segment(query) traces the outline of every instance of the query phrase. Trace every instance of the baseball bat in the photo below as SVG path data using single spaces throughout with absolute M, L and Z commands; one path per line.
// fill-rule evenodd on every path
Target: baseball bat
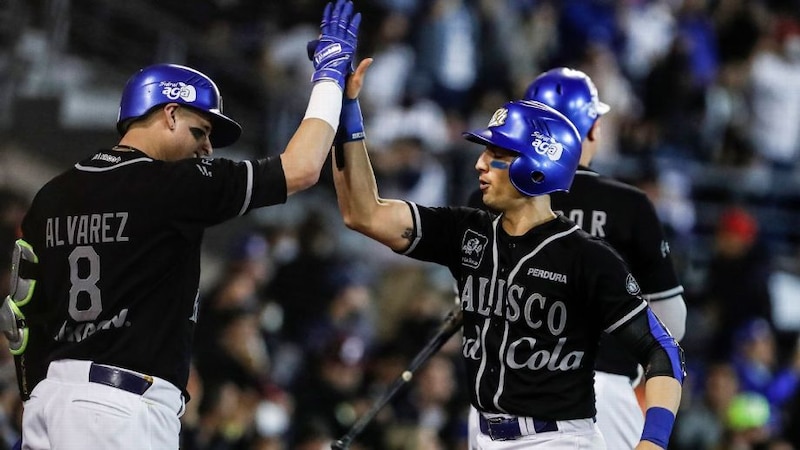
M 405 370 L 398 376 L 384 393 L 373 403 L 371 407 L 348 431 L 345 435 L 331 444 L 331 450 L 347 450 L 354 438 L 361 433 L 366 426 L 374 419 L 385 404 L 396 394 L 399 389 L 411 381 L 417 369 L 422 365 L 448 341 L 461 327 L 463 321 L 461 307 L 458 306 L 449 312 L 447 316 L 437 330 L 435 334 L 415 356 Z

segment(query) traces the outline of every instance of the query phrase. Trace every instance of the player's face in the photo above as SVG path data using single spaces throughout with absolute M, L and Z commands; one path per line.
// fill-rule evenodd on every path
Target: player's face
M 507 200 L 519 197 L 519 193 L 510 181 L 509 174 L 509 168 L 511 164 L 517 156 L 517 154 L 508 150 L 496 146 L 488 145 L 480 156 L 477 161 L 475 167 L 479 174 L 479 187 L 482 193 L 482 197 L 485 204 L 490 207 L 500 210 Z
M 177 107 L 175 116 L 175 132 L 177 141 L 176 145 L 178 149 L 175 159 L 197 158 L 211 156 L 213 150 L 209 138 L 212 129 L 211 122 L 203 115 L 189 108 L 181 107 Z

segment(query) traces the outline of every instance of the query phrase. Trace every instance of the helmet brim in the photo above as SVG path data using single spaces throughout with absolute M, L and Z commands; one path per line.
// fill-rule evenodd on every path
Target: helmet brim
M 214 111 L 207 111 L 210 115 L 210 121 L 212 125 L 212 130 L 209 139 L 213 148 L 219 148 L 228 146 L 236 142 L 240 137 L 242 133 L 242 128 L 237 122 L 218 112 Z
M 508 137 L 499 133 L 494 133 L 491 129 L 485 128 L 487 129 L 480 129 L 463 132 L 462 137 L 471 142 L 483 145 L 490 145 L 498 147 L 517 153 L 520 153 L 513 148 L 514 144 Z

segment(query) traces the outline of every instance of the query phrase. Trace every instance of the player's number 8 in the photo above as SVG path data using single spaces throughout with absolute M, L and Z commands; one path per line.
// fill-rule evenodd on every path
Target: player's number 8
M 69 254 L 70 273 L 71 289 L 70 287 L 69 314 L 76 321 L 92 321 L 96 319 L 102 311 L 101 293 L 97 283 L 100 278 L 100 258 L 96 251 L 90 246 L 78 246 Z M 79 295 L 82 291 L 88 295 L 90 302 L 89 307 L 84 309 L 79 309 L 78 305 Z M 88 262 L 88 276 L 82 277 L 79 271 L 79 263 L 82 259 Z

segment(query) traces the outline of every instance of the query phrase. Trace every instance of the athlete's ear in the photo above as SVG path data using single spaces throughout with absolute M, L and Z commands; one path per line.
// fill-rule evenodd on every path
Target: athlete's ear
M 600 140 L 602 135 L 602 127 L 600 123 L 601 121 L 599 117 L 592 125 L 587 132 L 586 139 L 593 142 Z
M 170 103 L 163 106 L 163 111 L 165 114 L 168 126 L 172 130 L 174 130 L 176 126 L 176 112 L 179 107 L 178 103 Z

